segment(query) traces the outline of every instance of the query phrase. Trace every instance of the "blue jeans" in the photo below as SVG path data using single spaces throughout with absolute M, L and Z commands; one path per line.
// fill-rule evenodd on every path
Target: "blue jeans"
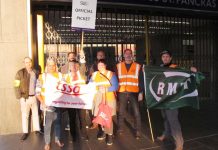
M 45 120 L 44 133 L 45 144 L 50 144 L 51 140 L 51 130 L 53 122 L 54 124 L 55 140 L 56 141 L 60 140 L 61 136 L 61 112 L 58 110 L 57 110 L 53 112 L 46 111 L 46 116 Z

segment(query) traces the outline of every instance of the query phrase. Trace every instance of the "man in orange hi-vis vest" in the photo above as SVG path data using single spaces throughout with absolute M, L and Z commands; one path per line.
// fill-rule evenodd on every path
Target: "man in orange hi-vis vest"
M 118 95 L 119 105 L 118 112 L 119 110 L 118 117 L 118 133 L 121 134 L 123 130 L 124 118 L 125 113 L 127 104 L 129 102 L 133 109 L 133 111 L 135 122 L 135 136 L 138 140 L 141 136 L 141 118 L 139 110 L 139 104 L 138 99 L 139 93 L 142 94 L 141 91 L 143 91 L 143 80 L 141 68 L 141 65 L 135 62 L 133 62 L 133 57 L 132 50 L 128 49 L 127 48 L 124 52 L 124 61 L 117 64 L 117 74 L 119 82 Z

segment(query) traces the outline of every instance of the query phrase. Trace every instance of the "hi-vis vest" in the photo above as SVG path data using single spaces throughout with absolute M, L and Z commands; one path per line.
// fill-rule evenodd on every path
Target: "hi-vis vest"
M 112 86 L 110 82 L 111 78 L 112 78 L 113 74 L 112 72 L 107 70 L 104 74 L 105 75 L 103 75 L 99 73 L 101 72 L 97 71 L 92 74 L 92 80 L 95 82 L 97 90 L 98 90 L 98 86 L 105 86 L 106 89 Z M 114 92 L 106 92 L 106 99 L 109 100 L 114 100 L 115 98 Z
M 124 62 L 120 62 L 122 63 L 117 64 L 118 77 L 119 81 L 119 85 L 118 92 L 139 92 L 139 88 L 138 86 L 139 82 L 138 77 L 139 75 L 140 65 L 134 62 L 132 63 L 130 68 L 127 73 L 127 71 L 126 66 Z
M 45 100 L 45 90 L 46 90 L 50 91 L 49 90 L 48 86 L 49 87 L 48 83 L 49 84 L 51 78 L 49 77 L 53 77 L 52 80 L 52 81 L 57 83 L 61 81 L 62 79 L 62 74 L 58 72 L 53 73 L 52 75 L 50 74 L 44 73 L 40 75 L 38 80 L 39 80 L 41 87 L 38 87 L 37 85 L 36 89 L 36 93 L 40 93 L 41 97 L 42 95 L 43 100 Z
M 68 73 L 65 77 L 65 81 L 68 83 L 72 85 L 77 84 L 85 84 L 85 80 L 81 77 L 81 75 L 79 71 L 76 72 L 76 76 L 74 79 L 71 74 L 72 73 Z
M 172 64 L 168 67 L 172 68 L 176 68 L 178 66 L 176 64 Z

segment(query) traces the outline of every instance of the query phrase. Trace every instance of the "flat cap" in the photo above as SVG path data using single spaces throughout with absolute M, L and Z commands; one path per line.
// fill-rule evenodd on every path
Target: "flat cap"
M 168 54 L 171 58 L 172 54 L 169 50 L 165 50 L 160 53 L 161 57 L 163 54 Z

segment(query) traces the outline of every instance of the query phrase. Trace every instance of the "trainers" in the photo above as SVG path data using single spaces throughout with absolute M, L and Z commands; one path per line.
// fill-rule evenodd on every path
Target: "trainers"
M 119 135 L 120 135 L 124 132 L 123 131 L 122 129 L 118 129 L 116 133 Z
M 81 132 L 81 138 L 86 141 L 89 141 L 89 138 L 87 132 Z
M 141 133 L 138 131 L 136 131 L 135 136 L 136 139 L 140 139 L 141 137 Z
M 183 150 L 183 148 L 181 147 L 176 147 L 175 150 Z
M 50 144 L 46 144 L 44 147 L 44 150 L 50 150 Z
M 60 140 L 56 140 L 55 143 L 59 148 L 60 146 L 60 148 L 64 146 L 64 143 L 60 142 Z
M 43 134 L 41 135 L 45 134 L 41 131 L 35 131 L 35 132 L 36 135 Z
M 65 130 L 69 131 L 70 129 L 69 123 L 65 128 Z
M 100 140 L 102 140 L 106 138 L 106 134 L 102 131 L 99 131 L 97 135 L 97 139 Z
M 21 137 L 20 140 L 23 141 L 27 139 L 28 135 L 28 133 L 24 133 Z
M 106 141 L 107 145 L 112 145 L 113 143 L 113 135 L 107 135 L 107 140 Z

